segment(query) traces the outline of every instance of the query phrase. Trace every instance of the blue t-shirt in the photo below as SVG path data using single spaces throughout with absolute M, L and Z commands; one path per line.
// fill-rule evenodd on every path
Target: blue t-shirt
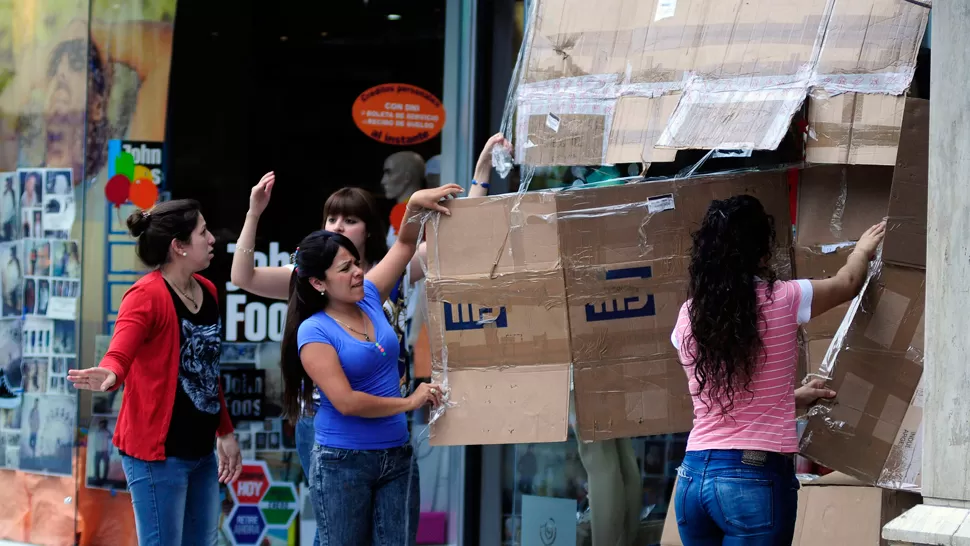
M 318 312 L 303 322 L 298 329 L 298 345 L 300 350 L 309 343 L 323 343 L 333 346 L 352 389 L 375 396 L 401 398 L 400 379 L 398 369 L 399 343 L 394 330 L 387 320 L 383 310 L 378 289 L 372 282 L 364 280 L 365 298 L 357 304 L 366 314 L 373 325 L 376 339 L 368 342 L 355 338 L 323 311 Z M 316 442 L 324 446 L 343 449 L 364 450 L 386 449 L 405 445 L 409 440 L 406 413 L 380 418 L 368 418 L 342 415 L 321 391 L 319 405 L 314 420 Z

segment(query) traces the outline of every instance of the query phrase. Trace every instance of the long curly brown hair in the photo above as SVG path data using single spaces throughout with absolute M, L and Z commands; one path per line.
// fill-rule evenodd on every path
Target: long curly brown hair
M 768 294 L 770 299 L 776 276 L 768 266 L 775 243 L 776 235 L 773 217 L 768 214 L 758 199 L 747 195 L 712 201 L 700 228 L 692 234 L 693 244 L 689 269 L 689 314 L 693 344 L 689 348 L 694 365 L 693 373 L 698 384 L 699 393 L 706 392 L 708 400 L 715 402 L 724 415 L 734 407 L 735 396 L 742 391 L 750 392 L 750 381 L 765 350 L 758 323 L 763 320 L 756 294 L 756 284 L 759 278 L 768 284 Z

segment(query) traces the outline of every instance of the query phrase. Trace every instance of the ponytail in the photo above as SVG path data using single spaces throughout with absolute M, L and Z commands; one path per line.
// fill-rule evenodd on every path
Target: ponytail
M 326 296 L 321 295 L 312 287 L 308 278 L 301 278 L 295 270 L 291 275 L 287 313 L 281 345 L 281 358 L 280 363 L 284 385 L 283 400 L 283 415 L 294 424 L 302 415 L 301 408 L 312 408 L 314 384 L 304 368 L 300 358 L 298 342 L 298 330 L 303 321 L 326 307 Z

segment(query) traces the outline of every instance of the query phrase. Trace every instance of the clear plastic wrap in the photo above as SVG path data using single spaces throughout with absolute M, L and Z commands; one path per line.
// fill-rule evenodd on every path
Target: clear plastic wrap
M 669 338 L 681 304 L 686 300 L 690 237 L 711 200 L 747 192 L 758 197 L 776 218 L 778 239 L 774 265 L 781 278 L 791 278 L 789 201 L 786 170 L 723 173 L 676 179 L 449 201 L 450 216 L 432 215 L 425 225 L 428 246 L 427 283 L 434 374 L 450 389 L 447 407 L 435 417 L 432 442 L 440 444 L 564 441 L 567 431 L 570 366 L 576 395 L 577 428 L 585 441 L 685 431 L 691 427 L 692 409 L 686 378 Z

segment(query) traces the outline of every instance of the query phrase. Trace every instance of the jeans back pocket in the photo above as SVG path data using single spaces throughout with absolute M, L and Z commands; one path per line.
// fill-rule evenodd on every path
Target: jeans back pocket
M 771 528 L 773 523 L 774 502 L 773 495 L 773 481 L 769 479 L 746 478 L 736 477 L 719 477 L 713 478 L 715 494 L 721 512 L 726 523 L 740 530 L 747 531 L 757 531 Z
M 689 488 L 692 482 L 692 477 L 685 472 L 682 468 L 678 468 L 678 475 L 676 483 L 676 489 L 674 493 L 674 506 L 675 514 L 678 525 L 687 525 L 687 503 Z

